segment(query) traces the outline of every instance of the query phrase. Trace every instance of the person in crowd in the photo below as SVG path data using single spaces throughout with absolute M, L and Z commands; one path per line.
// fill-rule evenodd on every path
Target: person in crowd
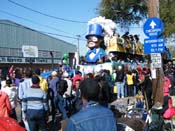
M 24 78 L 19 84 L 18 93 L 18 97 L 20 101 L 20 104 L 23 104 L 21 103 L 23 98 L 27 92 L 27 89 L 31 87 L 32 86 L 32 82 L 31 78 L 33 74 L 32 70 L 26 70 L 24 74 Z M 29 126 L 28 128 L 28 123 L 24 118 L 23 114 L 24 114 L 23 110 L 21 110 L 21 115 L 22 119 L 21 123 L 23 124 L 24 122 L 25 128 L 28 130 L 26 131 L 30 131 Z
M 99 97 L 100 91 L 100 87 L 98 83 L 98 82 L 91 78 L 89 78 L 84 80 L 83 80 L 80 85 L 81 97 L 83 102 L 83 106 L 81 110 L 77 113 L 70 117 L 70 118 L 67 123 L 66 130 L 67 131 L 98 131 L 96 130 L 103 131 L 117 131 L 116 125 L 116 121 L 113 114 L 111 110 L 105 107 L 100 105 L 99 101 L 100 101 Z
M 136 100 L 136 108 L 142 108 L 143 110 L 144 106 L 144 97 L 141 91 L 138 91 L 138 94 L 135 96 Z
M 115 83 L 117 87 L 117 98 L 124 98 L 124 77 L 125 77 L 123 68 L 120 64 L 117 68 L 116 73 Z
M 77 79 L 82 80 L 83 80 L 83 76 L 82 78 L 81 73 L 79 70 L 75 70 L 75 75 L 72 79 L 73 89 L 75 89 L 75 84 L 76 80 L 79 80 Z
M 143 68 L 144 80 L 143 90 L 142 90 L 145 96 L 146 107 L 148 110 L 151 109 L 152 105 L 153 107 L 152 96 L 152 81 L 150 77 L 150 72 L 149 68 L 145 67 Z
M 22 101 L 23 97 L 26 92 L 27 89 L 31 87 L 32 83 L 31 78 L 33 74 L 34 73 L 30 70 L 26 70 L 26 72 L 24 74 L 24 78 L 19 84 L 18 94 L 18 98 Z
M 56 120 L 56 116 L 57 106 L 55 102 L 59 99 L 57 99 L 58 94 L 57 89 L 57 84 L 59 80 L 59 78 L 57 76 L 57 72 L 55 71 L 54 70 L 51 74 L 52 79 L 49 81 L 49 90 L 48 88 L 49 92 L 49 97 L 51 101 L 51 110 L 52 120 L 55 124 Z
M 171 86 L 171 83 L 169 79 L 170 78 L 164 77 L 163 82 L 164 80 L 163 89 L 163 96 L 164 94 L 163 101 L 164 99 L 163 103 L 163 107 L 161 111 L 161 113 L 163 116 L 163 118 L 167 119 L 171 119 L 175 114 L 175 107 L 173 107 L 172 102 L 172 98 L 170 97 L 169 90 Z
M 127 89 L 128 93 L 127 91 L 128 96 L 133 96 L 134 94 L 134 83 L 133 78 L 134 76 L 130 70 L 129 70 L 127 74 L 126 75 L 126 79 Z
M 175 83 L 175 79 L 173 73 L 174 73 L 172 69 L 171 68 L 166 71 L 165 72 L 165 76 L 168 77 L 171 83 L 170 91 L 170 95 L 175 96 L 175 86 L 174 88 Z
M 67 90 L 64 94 L 63 96 L 64 98 L 69 97 L 71 97 L 72 86 L 72 82 L 69 78 L 69 75 L 67 71 L 64 71 L 62 76 L 64 80 L 66 80 L 68 86 Z
M 0 90 L 0 106 L 1 104 L 0 109 L 0 117 L 9 117 L 11 115 L 12 111 L 11 105 L 8 97 L 7 93 L 4 92 Z
M 59 76 L 58 78 L 58 73 L 55 71 L 54 71 L 50 74 L 52 75 L 52 79 L 49 83 L 49 88 L 51 96 L 50 99 L 51 97 L 52 112 L 51 110 L 53 124 L 54 123 L 57 121 L 56 114 L 57 109 L 59 109 L 59 110 L 62 114 L 62 118 L 65 119 L 67 118 L 67 114 L 64 106 L 64 102 L 62 101 L 62 97 L 60 93 L 59 95 L 59 91 L 58 87 L 57 87 L 60 80 Z
M 39 77 L 40 81 L 40 85 L 41 89 L 47 93 L 48 91 L 48 84 L 46 79 L 40 76 L 41 72 L 39 68 L 37 68 L 34 72 L 35 75 Z
M 5 74 L 1 74 L 1 89 L 5 87 L 6 85 L 6 75 Z
M 144 82 L 145 78 L 143 73 L 143 69 L 142 69 L 141 65 L 138 65 L 136 69 L 138 73 L 139 78 L 139 82 L 138 87 L 137 89 L 142 91 L 143 93 Z
M 72 100 L 74 107 L 74 111 L 77 112 L 81 109 L 82 105 L 82 102 L 80 94 L 81 96 L 80 85 L 81 80 L 79 79 L 78 78 L 75 82 L 75 88 L 72 92 L 73 97 L 74 97 Z
M 25 94 L 22 100 L 22 109 L 24 113 L 24 117 L 28 122 L 30 130 L 31 131 L 37 131 L 38 129 L 37 130 L 38 126 L 41 131 L 47 131 L 47 121 L 48 109 L 47 98 L 47 94 L 40 88 L 39 84 L 40 80 L 38 76 L 32 76 L 32 87 L 27 89 Z
M 14 83 L 16 87 L 19 87 L 19 84 L 22 79 L 22 73 L 20 69 L 18 67 L 16 70 L 15 68 L 14 75 Z
M 10 114 L 10 118 L 11 117 L 17 120 L 16 110 L 15 109 L 17 105 L 17 87 L 12 84 L 12 80 L 10 78 L 6 80 L 6 85 L 2 90 L 3 92 L 4 90 L 5 94 L 6 92 L 9 98 L 10 103 L 12 108 L 12 113 Z
M 139 77 L 137 71 L 134 69 L 132 69 L 133 78 L 134 86 L 134 97 L 138 92 L 139 90 L 138 89 Z
M 21 127 L 15 119 L 8 117 L 0 117 L 0 131 L 26 131 L 25 128 Z
M 110 91 L 111 91 L 111 88 L 108 83 L 106 79 L 104 78 L 106 77 L 101 76 L 103 77 L 99 76 L 96 76 L 95 79 L 98 83 L 100 87 L 100 93 L 99 97 L 100 101 L 99 101 L 101 105 L 106 106 L 104 107 L 108 107 L 108 105 L 111 101 L 112 99 L 112 95 Z

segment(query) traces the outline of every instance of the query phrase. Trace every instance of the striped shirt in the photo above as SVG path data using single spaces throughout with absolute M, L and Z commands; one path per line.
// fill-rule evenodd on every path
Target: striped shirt
M 28 109 L 39 110 L 43 110 L 48 111 L 47 96 L 45 91 L 44 91 L 40 88 L 34 87 L 29 88 L 27 89 L 25 94 L 22 100 L 22 109 L 24 112 L 28 110 Z

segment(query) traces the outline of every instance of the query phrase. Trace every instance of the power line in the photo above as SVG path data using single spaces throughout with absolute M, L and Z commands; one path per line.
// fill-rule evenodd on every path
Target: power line
M 40 31 L 43 33 L 54 35 L 64 37 L 73 39 L 77 39 L 77 37 L 73 37 L 64 35 L 62 35 L 55 33 L 46 32 Z M 78 40 L 87 41 L 84 39 L 80 39 Z
M 47 34 L 54 35 L 67 38 L 76 39 L 77 39 L 77 37 L 73 37 L 65 35 L 63 35 L 55 33 L 48 32 L 42 31 L 33 30 L 33 29 L 20 25 L 19 25 L 15 23 L 17 25 L 14 25 L 6 23 L 2 23 L 0 22 L 1 25 L 4 25 L 16 27 L 20 28 L 29 29 L 33 31 L 38 31 L 36 32 Z M 86 41 L 85 39 L 81 39 L 79 40 Z
M 29 19 L 27 19 L 23 17 L 18 16 L 2 10 L 0 10 L 0 12 L 14 17 L 27 21 L 33 23 L 33 24 L 37 24 L 37 25 L 46 27 L 52 29 L 56 31 L 62 32 L 68 34 L 73 35 L 73 34 L 66 32 L 56 28 L 46 25 L 41 24 L 37 22 L 33 21 Z
M 62 18 L 55 16 L 44 13 L 33 9 L 25 6 L 16 2 L 12 1 L 13 0 L 8 0 L 9 2 L 14 4 L 18 6 L 26 9 L 39 14 L 52 18 L 64 21 L 76 23 L 86 23 L 88 22 L 81 21 L 77 21 L 68 19 Z

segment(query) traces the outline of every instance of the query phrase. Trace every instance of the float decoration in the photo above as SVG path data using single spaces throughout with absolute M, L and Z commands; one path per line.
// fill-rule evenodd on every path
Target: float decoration
M 69 55 L 65 53 L 63 56 L 62 63 L 66 65 L 69 65 Z

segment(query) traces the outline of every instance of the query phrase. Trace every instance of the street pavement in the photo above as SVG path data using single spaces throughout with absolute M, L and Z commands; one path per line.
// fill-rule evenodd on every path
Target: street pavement
M 49 131 L 61 131 L 61 123 L 62 121 L 61 116 L 58 112 L 57 116 L 58 120 L 57 122 L 53 124 L 51 120 L 52 120 L 51 118 L 51 114 L 48 119 L 48 120 L 47 124 L 48 122 L 48 125 Z M 20 124 L 21 120 L 21 108 L 19 103 L 18 103 L 16 108 L 17 118 L 17 119 Z

